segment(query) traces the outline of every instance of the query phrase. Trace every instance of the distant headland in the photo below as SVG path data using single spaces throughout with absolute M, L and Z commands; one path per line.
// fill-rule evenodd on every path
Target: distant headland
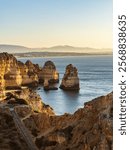
M 75 47 L 66 45 L 60 46 L 49 47 L 47 48 L 48 47 L 34 48 L 30 48 L 18 45 L 14 45 L 0 44 L 0 52 L 6 52 L 11 53 L 15 56 L 18 57 L 46 57 L 63 56 L 77 56 L 94 55 L 112 55 L 112 49 L 110 48 L 105 48 L 99 49 L 87 47 Z

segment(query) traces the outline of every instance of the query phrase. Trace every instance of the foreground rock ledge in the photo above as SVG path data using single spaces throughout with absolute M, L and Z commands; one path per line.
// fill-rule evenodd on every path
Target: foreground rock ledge
M 24 122 L 27 128 L 28 128 L 35 138 L 35 142 L 39 150 L 45 149 L 46 150 L 60 150 L 58 149 L 67 150 L 65 149 L 74 150 L 112 150 L 113 128 L 113 104 L 112 106 L 113 98 L 113 93 L 107 94 L 109 95 L 99 97 L 91 101 L 84 104 L 84 108 L 82 108 L 78 110 L 73 114 L 65 114 L 61 116 L 48 116 L 47 114 L 43 113 L 34 114 L 30 116 L 30 118 L 25 119 Z M 30 123 L 31 121 L 31 125 L 30 127 Z M 35 130 L 35 135 L 34 133 Z
M 13 93 L 15 98 L 25 100 L 30 107 L 30 108 L 17 106 L 15 110 L 25 125 L 32 135 L 33 139 L 39 150 L 60 150 L 58 149 L 65 150 L 112 150 L 113 128 L 113 104 L 112 106 L 113 100 L 113 93 L 107 94 L 109 95 L 99 97 L 91 101 L 84 104 L 84 108 L 79 109 L 73 114 L 65 114 L 61 116 L 55 116 L 52 110 L 48 110 L 49 106 L 47 104 L 43 109 L 43 105 L 40 103 L 39 98 L 33 91 L 23 91 L 21 92 Z M 27 150 L 27 147 L 23 140 L 16 131 L 14 125 L 13 121 L 9 112 L 6 108 L 6 110 L 0 107 L 0 116 L 1 122 L 0 127 L 1 131 L 0 135 L 0 144 L 4 150 L 14 149 L 22 149 Z M 17 140 L 12 139 L 12 134 Z M 20 101 L 20 102 L 19 105 L 23 105 L 20 103 L 24 101 Z M 35 101 L 35 97 L 37 97 L 36 103 Z M 36 110 L 41 109 L 39 112 Z

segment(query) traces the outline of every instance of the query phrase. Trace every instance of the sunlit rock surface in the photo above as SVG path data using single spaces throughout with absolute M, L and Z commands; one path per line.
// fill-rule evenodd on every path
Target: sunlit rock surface
M 59 74 L 57 70 L 56 71 L 56 66 L 55 65 L 52 61 L 49 61 L 45 62 L 45 63 L 40 73 L 39 72 L 39 77 L 40 81 L 45 82 L 43 81 L 48 81 L 50 83 L 58 83 L 59 81 Z
M 65 114 L 61 116 L 50 116 L 44 113 L 40 113 L 29 116 L 31 117 L 26 119 L 25 118 L 24 122 L 26 126 L 31 132 L 36 139 L 35 144 L 36 142 L 36 144 L 40 150 L 44 149 L 47 150 L 56 150 L 60 149 L 64 150 L 68 149 L 73 150 L 112 150 L 113 136 L 113 103 L 112 105 L 113 99 L 113 93 L 107 94 L 109 95 L 99 97 L 89 102 L 85 103 L 84 108 L 79 109 L 75 113 L 71 115 L 69 114 Z M 30 124 L 31 121 L 31 126 Z M 35 130 L 35 135 L 34 133 Z
M 71 64 L 69 64 L 66 68 L 66 70 L 60 86 L 61 89 L 66 90 L 79 90 L 80 89 L 79 82 L 78 72 L 76 67 L 75 67 Z

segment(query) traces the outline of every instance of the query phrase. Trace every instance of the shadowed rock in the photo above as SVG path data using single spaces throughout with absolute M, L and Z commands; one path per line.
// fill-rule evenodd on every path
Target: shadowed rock
M 84 108 L 81 108 L 77 110 L 74 114 L 66 114 L 59 116 L 51 116 L 51 117 L 46 114 L 42 113 L 32 115 L 30 118 L 24 120 L 24 122 L 26 126 L 32 133 L 33 134 L 34 129 L 35 131 L 39 131 L 36 137 L 36 144 L 40 150 L 44 148 L 44 149 L 55 150 L 61 149 L 66 150 L 66 149 L 75 150 L 112 150 L 113 130 L 113 98 L 113 93 L 107 94 L 109 95 L 99 97 L 89 102 L 85 103 Z M 30 125 L 30 121 L 31 123 L 31 128 Z

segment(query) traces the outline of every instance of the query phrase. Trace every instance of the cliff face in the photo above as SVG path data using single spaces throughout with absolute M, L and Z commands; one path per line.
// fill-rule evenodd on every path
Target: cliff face
M 75 67 L 71 64 L 69 64 L 66 68 L 66 70 L 60 86 L 61 89 L 66 90 L 79 90 L 80 89 L 79 84 L 78 72 L 76 67 Z
M 79 109 L 73 114 L 65 114 L 61 116 L 55 116 L 51 107 L 42 103 L 40 98 L 34 91 L 27 89 L 23 90 L 14 92 L 8 95 L 8 99 L 5 100 L 9 104 L 16 104 L 14 109 L 21 119 L 24 124 L 32 135 L 33 139 L 39 150 L 57 150 L 61 149 L 64 150 L 68 149 L 73 150 L 112 150 L 113 126 L 113 104 L 112 106 L 113 100 L 113 93 L 107 94 L 109 95 L 99 97 L 91 101 L 84 104 L 84 108 Z M 10 114 L 9 110 L 0 106 L 0 123 L 1 121 L 0 127 L 1 131 L 0 136 L 0 144 L 2 149 L 9 150 L 10 148 L 15 149 L 28 149 L 25 142 L 23 141 L 21 136 L 19 135 L 17 131 L 11 115 Z
M 42 84 L 45 80 L 45 83 L 48 82 L 48 84 L 51 83 L 55 83 L 59 81 L 59 74 L 57 71 L 55 66 L 53 62 L 49 61 L 46 62 L 43 68 L 40 68 L 38 64 L 34 64 L 30 61 L 28 60 L 25 64 L 17 60 L 13 55 L 6 53 L 0 53 L 0 84 L 1 88 L 17 88 L 21 86 L 21 85 L 26 86 L 32 86 L 30 87 L 38 86 L 39 82 L 42 82 Z
M 38 77 L 36 73 L 30 71 L 27 65 L 19 61 L 18 62 L 18 66 L 20 70 L 20 74 L 22 78 L 22 82 L 21 85 L 26 86 L 37 86 L 39 81 L 38 82 Z
M 21 86 L 22 80 L 20 73 L 20 69 L 19 69 L 17 61 L 15 57 L 12 56 L 14 55 L 10 55 L 6 53 L 1 53 L 0 56 L 0 82 L 2 87 L 10 87 L 10 86 L 14 87 L 18 87 L 20 84 Z
M 47 114 L 43 113 L 35 114 L 31 116 L 31 117 L 24 120 L 24 122 L 26 126 L 31 132 L 36 139 L 35 144 L 36 142 L 36 144 L 40 150 L 44 149 L 47 150 L 56 150 L 60 149 L 64 150 L 68 149 L 75 150 L 112 150 L 112 139 L 113 135 L 112 134 L 113 128 L 112 124 L 113 120 L 113 116 L 112 109 L 113 111 L 112 100 L 113 95 L 112 93 L 105 96 L 103 96 L 95 99 L 89 102 L 85 103 L 84 108 L 77 110 L 73 115 L 67 114 L 65 114 L 61 116 L 48 116 Z M 31 127 L 30 124 L 30 120 L 31 122 Z M 34 135 L 34 131 L 36 132 Z
M 29 85 L 34 83 L 38 83 L 38 76 L 34 73 L 29 71 L 28 67 L 24 64 L 21 62 L 16 60 L 16 59 L 13 55 L 6 53 L 1 53 L 0 56 L 0 82 L 2 87 L 5 88 L 13 88 L 20 87 L 22 85 Z

